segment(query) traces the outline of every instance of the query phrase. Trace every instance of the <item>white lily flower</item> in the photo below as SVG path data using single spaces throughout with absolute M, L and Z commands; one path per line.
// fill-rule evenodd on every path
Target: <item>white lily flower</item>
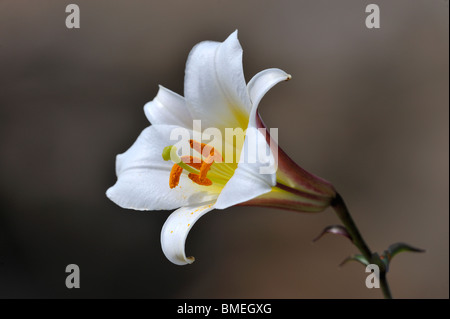
M 144 130 L 129 150 L 117 156 L 116 165 L 117 183 L 107 190 L 107 196 L 120 207 L 138 210 L 175 210 L 166 221 L 161 231 L 161 243 L 164 254 L 174 264 L 182 265 L 192 263 L 195 259 L 185 255 L 185 242 L 190 229 L 201 216 L 214 209 L 223 209 L 236 205 L 252 205 L 269 206 L 301 211 L 321 211 L 328 206 L 335 195 L 333 187 L 328 183 L 303 170 L 288 157 L 268 135 L 264 136 L 259 129 L 265 129 L 257 111 L 259 102 L 269 89 L 279 82 L 289 80 L 291 76 L 279 69 L 267 69 L 255 75 L 247 85 L 244 78 L 242 62 L 242 50 L 235 31 L 223 43 L 208 41 L 199 43 L 190 52 L 186 65 L 183 97 L 161 86 L 155 98 L 144 106 L 145 114 L 152 125 Z M 222 162 L 214 144 L 210 146 L 196 142 L 194 120 L 201 120 L 202 127 L 217 128 L 225 136 L 224 131 L 228 128 L 240 128 L 246 132 L 245 141 L 222 141 L 224 151 L 235 151 L 240 161 L 231 163 Z M 181 127 L 190 134 L 190 146 L 201 154 L 207 146 L 211 153 L 209 161 L 204 158 L 196 164 L 181 158 L 181 163 L 175 164 L 166 157 L 174 142 L 171 138 L 171 132 Z M 278 170 L 264 174 L 260 173 L 261 168 L 267 166 L 267 162 L 259 161 L 254 152 L 240 152 L 244 149 L 257 149 L 266 152 L 275 163 Z M 252 148 L 248 143 L 257 143 L 256 148 Z M 250 135 L 258 137 L 251 140 Z

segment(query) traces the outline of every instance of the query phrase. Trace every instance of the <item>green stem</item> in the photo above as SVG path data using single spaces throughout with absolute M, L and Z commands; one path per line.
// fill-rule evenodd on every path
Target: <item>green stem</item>
M 380 285 L 385 299 L 392 299 L 392 295 L 389 286 L 386 276 L 386 271 L 382 272 L 380 272 Z
M 378 255 L 379 254 L 373 254 L 361 235 L 348 210 L 341 196 L 338 193 L 331 205 L 334 209 L 336 213 L 345 227 L 352 239 L 353 244 L 358 248 L 361 253 L 369 263 L 378 265 L 380 272 L 380 285 L 382 289 L 383 294 L 386 299 L 391 299 L 392 297 L 386 276 L 386 267 Z

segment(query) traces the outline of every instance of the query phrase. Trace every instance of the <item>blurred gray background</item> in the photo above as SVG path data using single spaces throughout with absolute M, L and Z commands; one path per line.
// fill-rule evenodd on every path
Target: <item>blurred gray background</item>
M 394 298 L 449 298 L 449 39 L 448 1 L 359 1 L 263 1 L 199 1 L 24 1 L 0 0 L 0 297 L 10 298 L 380 298 L 380 290 L 365 288 L 365 269 L 357 263 L 337 267 L 344 258 L 357 251 L 345 238 L 327 236 L 312 245 L 312 240 L 325 226 L 339 222 L 331 209 L 319 214 L 303 214 L 267 208 L 233 208 L 208 214 L 198 221 L 187 240 L 187 253 L 196 257 L 194 265 L 178 267 L 166 260 L 160 248 L 160 230 L 170 211 L 138 212 L 121 209 L 106 198 L 105 190 L 115 182 L 115 155 L 124 152 L 148 124 L 141 107 L 155 96 L 159 83 L 182 94 L 185 61 L 192 46 L 203 40 L 222 41 L 237 28 L 244 51 L 244 69 L 247 81 L 262 68 L 278 67 L 293 75 L 293 80 L 277 85 L 262 101 L 260 110 L 267 126 L 279 128 L 279 144 L 304 168 L 332 182 L 345 199 L 358 225 L 373 250 L 382 251 L 391 243 L 403 241 L 428 250 L 425 254 L 404 253 L 395 258 L 388 274 Z M 381 29 L 370 30 L 365 27 L 365 6 L 371 2 L 381 6 Z M 74 262 L 81 267 L 81 289 L 65 288 L 65 266 Z M 71 2 L 81 6 L 81 29 L 67 29 L 65 8 Z

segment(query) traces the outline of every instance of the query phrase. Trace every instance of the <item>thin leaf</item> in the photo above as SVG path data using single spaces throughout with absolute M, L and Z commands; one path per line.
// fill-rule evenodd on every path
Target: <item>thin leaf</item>
M 396 255 L 399 253 L 404 252 L 425 252 L 425 250 L 414 247 L 409 245 L 405 243 L 397 243 L 390 245 L 388 249 L 384 252 L 389 261 L 390 260 Z
M 345 259 L 339 266 L 341 266 L 341 267 L 351 261 L 355 261 L 360 263 L 365 266 L 369 265 L 369 263 L 365 258 L 365 257 L 359 254 L 355 254 L 357 255 L 350 256 Z
M 313 238 L 313 242 L 315 242 L 321 238 L 326 234 L 328 233 L 331 234 L 343 236 L 347 238 L 351 241 L 352 241 L 352 239 L 350 235 L 347 231 L 345 227 L 340 225 L 333 225 L 326 227 L 314 240 Z

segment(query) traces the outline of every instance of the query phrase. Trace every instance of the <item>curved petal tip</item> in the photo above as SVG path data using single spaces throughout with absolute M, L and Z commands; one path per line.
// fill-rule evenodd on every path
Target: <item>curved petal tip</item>
M 280 69 L 274 68 L 270 68 L 272 69 L 267 69 L 260 72 L 253 77 L 248 84 L 247 87 L 254 109 L 258 107 L 259 103 L 265 94 L 274 86 L 279 82 L 291 80 L 292 76 Z
M 208 212 L 214 209 L 213 202 L 207 204 L 203 204 L 200 206 L 182 207 L 176 210 L 169 216 L 164 225 L 161 232 L 161 245 L 164 254 L 168 260 L 177 265 L 184 265 L 193 263 L 196 259 L 191 256 L 186 258 L 185 249 L 185 245 L 186 239 L 191 228 L 198 219 Z

